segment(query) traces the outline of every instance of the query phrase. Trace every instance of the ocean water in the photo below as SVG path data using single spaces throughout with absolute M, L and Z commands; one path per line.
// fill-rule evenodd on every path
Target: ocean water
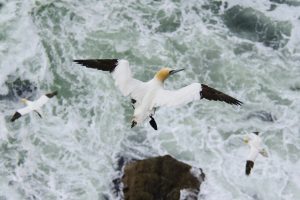
M 198 199 L 205 200 L 271 200 L 300 200 L 300 119 L 300 7 L 293 4 L 264 0 L 232 0 L 221 3 L 219 10 L 216 1 L 180 0 L 152 1 L 116 0 L 0 0 L 0 176 L 0 200 L 35 199 L 66 199 L 70 200 L 119 199 L 113 192 L 112 180 L 118 176 L 118 161 L 120 157 L 141 159 L 149 157 L 168 154 L 195 167 L 201 167 L 206 175 L 206 180 L 202 185 Z M 159 130 L 155 131 L 146 123 L 142 126 L 130 129 L 132 111 L 129 98 L 124 98 L 116 88 L 110 74 L 85 68 L 72 63 L 72 59 L 85 59 L 89 58 L 123 58 L 129 60 L 134 76 L 146 82 L 160 67 L 183 68 L 187 69 L 166 81 L 166 88 L 175 89 L 194 82 L 204 83 L 227 93 L 244 102 L 243 106 L 239 108 L 219 102 L 199 101 L 177 108 L 162 108 L 155 113 Z M 224 13 L 235 5 L 254 8 L 273 22 L 282 21 L 291 27 L 290 36 L 285 35 L 286 43 L 276 49 L 247 37 L 228 28 L 223 19 Z M 44 93 L 58 89 L 59 95 L 43 108 L 43 120 L 33 113 L 12 123 L 9 120 L 15 110 L 22 107 L 19 98 L 24 97 L 33 99 Z M 259 130 L 270 158 L 258 157 L 251 175 L 246 178 L 244 171 L 248 148 L 242 141 L 244 134 Z

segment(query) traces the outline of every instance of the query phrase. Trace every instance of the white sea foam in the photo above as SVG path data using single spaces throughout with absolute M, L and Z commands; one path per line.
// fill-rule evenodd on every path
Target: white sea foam
M 116 161 L 119 155 L 141 159 L 150 156 L 169 154 L 182 161 L 202 169 L 206 176 L 198 198 L 207 200 L 218 199 L 300 199 L 299 162 L 300 135 L 299 120 L 299 80 L 300 70 L 299 7 L 292 7 L 280 3 L 274 11 L 267 11 L 272 3 L 268 1 L 238 0 L 230 1 L 229 6 L 240 5 L 253 7 L 275 20 L 288 20 L 293 24 L 292 34 L 286 47 L 276 50 L 234 35 L 224 26 L 221 17 L 201 7 L 208 2 L 190 1 L 116 1 L 30 1 L 10 0 L 0 10 L 0 28 L 7 31 L 0 43 L 0 93 L 5 94 L 9 91 L 4 82 L 18 77 L 37 83 L 38 93 L 58 89 L 59 95 L 43 108 L 44 117 L 41 119 L 33 113 L 18 120 L 14 123 L 9 123 L 9 118 L 20 105 L 6 99 L 0 100 L 0 109 L 2 113 L 0 117 L 0 154 L 0 198 L 15 199 L 114 199 L 111 188 L 111 182 L 115 174 Z M 72 63 L 74 58 L 124 58 L 130 60 L 135 76 L 143 80 L 152 78 L 154 71 L 163 66 L 178 68 L 185 67 L 185 71 L 167 80 L 167 88 L 178 88 L 193 82 L 203 82 L 236 97 L 245 103 L 240 109 L 217 102 L 202 101 L 174 109 L 159 109 L 155 116 L 159 131 L 154 131 L 147 123 L 141 127 L 130 129 L 132 110 L 128 98 L 122 97 L 115 87 L 112 79 L 108 73 L 94 71 Z M 250 177 L 244 175 L 245 161 L 249 148 L 241 142 L 241 138 L 246 132 L 259 130 L 270 156 L 267 160 L 259 156 Z M 257 117 L 248 118 L 249 114 L 264 111 L 276 117 L 274 122 L 263 121 Z M 246 44 L 252 48 L 236 56 L 233 50 Z

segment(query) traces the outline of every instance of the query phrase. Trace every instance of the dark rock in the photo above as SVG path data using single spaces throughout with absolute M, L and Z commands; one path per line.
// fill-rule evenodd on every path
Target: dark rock
M 299 1 L 295 0 L 269 0 L 272 2 L 280 4 L 285 4 L 291 6 L 300 6 L 300 1 L 298 0 Z
M 180 162 L 168 155 L 165 156 L 152 158 L 131 162 L 127 164 L 124 169 L 124 176 L 122 177 L 124 198 L 126 200 L 156 200 L 160 199 L 169 200 L 179 200 L 180 196 L 180 190 L 187 189 L 192 193 L 185 199 L 197 199 L 197 195 L 199 191 L 200 185 L 204 179 L 204 175 L 201 169 L 201 173 L 198 178 L 191 174 L 191 166 L 184 163 Z
M 270 122 L 274 122 L 276 119 L 276 117 L 272 115 L 272 114 L 265 111 L 257 111 L 250 113 L 247 117 L 247 119 L 257 118 L 261 120 L 261 121 Z
M 277 49 L 285 46 L 288 41 L 288 38 L 291 34 L 292 25 L 286 21 L 273 21 L 261 12 L 256 10 L 252 8 L 244 8 L 238 5 L 227 10 L 223 16 L 224 22 L 231 31 L 236 34 L 240 37 L 248 39 L 253 41 L 260 42 L 267 46 Z
M 17 78 L 17 79 L 13 81 L 9 81 L 5 82 L 5 83 L 8 88 L 8 94 L 4 95 L 0 95 L 0 100 L 6 99 L 10 100 L 14 100 L 16 101 L 21 98 L 31 99 L 34 97 L 35 97 L 37 90 L 37 86 L 33 83 L 28 80 L 22 80 L 19 78 Z
M 0 2 L 0 10 L 3 6 L 3 3 Z

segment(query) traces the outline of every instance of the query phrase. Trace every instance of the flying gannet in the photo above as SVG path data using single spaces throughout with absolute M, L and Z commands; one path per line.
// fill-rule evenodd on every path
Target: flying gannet
M 143 82 L 132 77 L 130 66 L 128 61 L 123 59 L 120 60 L 116 59 L 89 59 L 87 60 L 75 60 L 73 61 L 86 67 L 110 72 L 114 78 L 115 84 L 120 90 L 123 95 L 126 96 L 130 95 L 132 104 L 134 108 L 133 118 L 131 122 L 131 128 L 138 124 L 140 124 L 147 119 L 150 118 L 150 125 L 157 131 L 157 126 L 153 116 L 157 107 L 166 106 L 176 106 L 205 98 L 205 99 L 219 101 L 223 101 L 229 104 L 240 105 L 242 104 L 242 102 L 204 84 L 197 83 L 193 83 L 187 86 L 177 90 L 168 90 L 164 89 L 164 81 L 170 76 L 185 69 L 174 70 L 169 68 L 163 68 L 156 73 L 153 79 L 152 79 L 147 82 Z
M 57 91 L 54 91 L 54 92 L 43 95 L 38 99 L 34 101 L 30 101 L 26 99 L 22 98 L 21 101 L 23 103 L 27 106 L 16 111 L 10 121 L 13 122 L 17 119 L 24 115 L 29 113 L 33 111 L 36 112 L 42 119 L 42 115 L 39 112 L 39 110 L 43 105 L 47 103 L 50 98 L 57 95 Z
M 258 136 L 259 132 L 253 132 L 244 138 L 244 142 L 250 146 L 250 152 L 247 159 L 246 164 L 245 173 L 248 177 L 250 175 L 251 171 L 251 170 L 254 166 L 254 162 L 257 157 L 259 153 L 265 157 L 268 157 L 268 154 L 266 150 L 262 148 L 261 147 L 261 138 Z

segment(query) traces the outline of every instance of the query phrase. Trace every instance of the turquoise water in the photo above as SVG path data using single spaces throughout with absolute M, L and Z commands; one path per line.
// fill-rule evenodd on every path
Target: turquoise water
M 0 9 L 0 128 L 0 199 L 117 199 L 112 192 L 112 179 L 118 176 L 117 161 L 120 156 L 143 159 L 147 157 L 168 154 L 193 166 L 202 168 L 207 178 L 201 189 L 199 199 L 207 200 L 256 199 L 300 199 L 299 163 L 300 135 L 299 117 L 300 107 L 300 7 L 274 3 L 266 0 L 234 0 L 216 10 L 212 1 L 171 1 L 73 0 L 39 1 L 3 0 Z M 166 81 L 166 87 L 173 90 L 194 82 L 205 83 L 229 94 L 244 102 L 242 107 L 238 108 L 218 102 L 200 101 L 178 108 L 161 109 L 155 114 L 159 130 L 155 131 L 147 124 L 130 130 L 132 109 L 128 98 L 124 98 L 116 88 L 109 74 L 84 68 L 71 62 L 81 58 L 123 58 L 129 60 L 135 77 L 145 81 L 151 78 L 156 71 L 162 67 L 183 68 L 187 69 Z M 229 29 L 223 21 L 223 14 L 235 5 L 252 8 L 262 13 L 272 21 L 283 21 L 291 26 L 291 36 L 285 36 L 288 42 L 280 48 L 274 49 Z M 11 115 L 23 105 L 17 100 L 21 97 L 35 98 L 45 92 L 59 90 L 59 96 L 44 107 L 42 120 L 33 113 L 13 123 L 9 122 Z M 260 131 L 266 148 L 270 155 L 268 159 L 259 156 L 250 178 L 243 175 L 248 149 L 242 142 L 243 135 L 254 130 Z M 27 91 L 17 96 L 11 86 L 17 78 L 27 82 L 33 92 Z M 277 5 L 275 9 L 269 12 L 271 4 Z

